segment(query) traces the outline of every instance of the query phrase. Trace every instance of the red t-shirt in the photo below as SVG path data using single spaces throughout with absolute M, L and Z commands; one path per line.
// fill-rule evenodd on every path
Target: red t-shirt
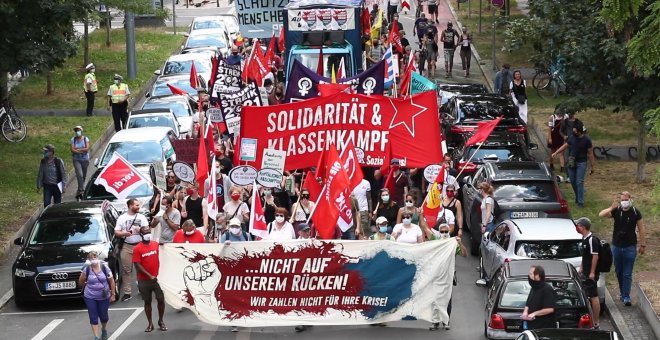
M 155 241 L 150 241 L 149 245 L 141 242 L 134 247 L 133 252 L 133 263 L 140 263 L 145 270 L 153 276 L 157 278 L 159 271 L 159 243 Z M 149 280 L 150 278 L 142 273 L 141 271 L 137 271 L 137 280 Z
M 205 243 L 205 239 L 204 235 L 198 230 L 196 228 L 193 234 L 189 236 L 184 233 L 183 229 L 179 229 L 181 230 L 177 230 L 173 238 L 173 243 Z

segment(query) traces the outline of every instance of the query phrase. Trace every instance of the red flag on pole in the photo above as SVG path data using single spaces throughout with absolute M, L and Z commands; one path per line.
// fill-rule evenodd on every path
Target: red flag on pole
M 348 188 L 349 194 L 356 187 L 359 185 L 364 177 L 355 148 L 352 142 L 349 142 L 343 150 L 340 156 L 344 168 L 350 180 L 350 184 Z
M 336 94 L 342 92 L 347 92 L 347 94 L 351 87 L 351 85 L 350 84 L 328 83 L 326 84 L 318 84 L 317 86 L 319 93 L 321 97 L 328 97 Z
M 196 69 L 194 60 L 190 62 L 192 63 L 191 67 L 190 76 L 189 82 L 190 80 L 190 84 L 193 89 L 197 89 L 199 85 L 198 82 L 198 77 Z
M 318 75 L 323 76 L 324 76 L 324 66 L 323 49 L 323 45 L 320 46 L 320 51 L 318 57 L 317 69 L 316 71 Z
M 141 186 L 147 183 L 150 183 L 145 177 L 118 153 L 114 152 L 110 160 L 98 176 L 94 183 L 97 185 L 101 185 L 110 193 L 119 199 L 125 199 L 134 191 Z
M 274 59 L 275 53 L 275 47 L 276 49 L 275 43 L 276 39 L 274 31 L 273 33 L 269 43 L 265 56 L 265 58 L 267 65 L 271 65 Z
M 189 94 L 185 91 L 175 86 L 168 83 L 165 83 L 174 95 L 187 95 Z
M 282 25 L 282 26 L 278 40 L 278 48 L 280 53 L 283 53 L 285 48 L 285 38 L 284 25 Z
M 328 151 L 327 150 L 323 150 L 321 154 L 317 163 L 315 174 L 316 176 L 325 179 L 326 177 L 326 160 Z
M 239 165 L 240 163 L 240 156 L 241 142 L 240 135 L 236 135 L 234 138 L 235 143 L 234 145 L 233 164 Z
M 407 66 L 402 78 L 400 86 L 400 93 L 403 97 L 409 94 L 411 78 L 412 78 L 412 72 L 418 71 L 417 70 L 414 62 L 415 56 L 411 50 L 409 57 Z
M 493 120 L 484 122 L 479 122 L 477 128 L 476 132 L 469 138 L 465 145 L 468 146 L 478 144 L 486 141 L 488 137 L 492 132 L 500 121 L 502 120 L 503 116 L 501 116 Z
M 334 236 L 337 224 L 337 219 L 340 214 L 340 210 L 336 202 L 350 182 L 339 158 L 337 151 L 333 144 L 329 150 L 326 163 L 327 173 L 324 183 L 324 188 L 321 195 L 318 200 L 313 215 L 314 222 L 319 235 L 324 239 L 329 239 Z
M 214 56 L 214 57 L 211 58 L 212 65 L 210 78 L 209 81 L 209 88 L 212 89 L 214 85 L 216 80 L 217 74 L 218 62 L 219 64 L 218 58 Z
M 371 20 L 369 10 L 368 8 L 362 8 L 361 15 L 362 34 L 364 35 L 368 35 L 370 34 L 371 24 Z
M 303 183 L 302 188 L 307 189 L 310 194 L 310 200 L 315 202 L 318 198 L 322 190 L 321 184 L 317 180 L 316 175 L 312 171 L 308 171 L 305 176 L 305 179 Z
M 205 137 L 208 130 L 208 126 L 207 124 L 204 133 L 200 138 L 197 162 L 197 168 L 196 181 L 199 186 L 198 191 L 200 196 L 204 197 L 204 184 L 208 176 L 209 169 L 208 162 L 208 154 L 206 150 L 206 141 Z
M 268 233 L 267 224 L 265 220 L 264 214 L 264 210 L 260 199 L 257 198 L 258 194 L 258 187 L 256 183 L 253 183 L 252 201 L 250 213 L 249 228 L 249 232 L 254 235 L 261 239 L 265 239 L 268 237 Z
M 391 45 L 395 47 L 396 51 L 397 51 L 402 54 L 404 53 L 404 49 L 401 42 L 401 37 L 399 32 L 398 23 L 396 19 L 392 22 L 391 31 L 390 29 L 388 40 Z
M 213 130 L 215 124 L 213 124 L 209 123 L 209 131 L 206 136 L 207 142 L 207 148 L 209 155 L 214 155 L 216 151 L 216 146 L 214 138 Z

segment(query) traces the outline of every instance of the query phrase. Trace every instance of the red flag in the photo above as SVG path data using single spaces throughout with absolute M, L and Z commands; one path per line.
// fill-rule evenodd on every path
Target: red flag
M 370 14 L 368 8 L 362 8 L 361 16 L 362 34 L 365 35 L 369 35 L 370 33 L 371 23 Z
M 358 156 L 353 143 L 349 141 L 349 142 L 343 150 L 340 156 L 344 168 L 350 181 L 350 184 L 348 188 L 348 193 L 352 192 L 353 189 L 359 185 L 364 177 L 361 166 L 360 167 Z
M 400 89 L 400 93 L 403 97 L 409 94 L 411 78 L 412 78 L 412 72 L 416 72 L 415 62 L 414 64 L 415 56 L 411 50 L 406 69 L 401 80 Z
M 248 78 L 255 80 L 258 86 L 262 86 L 263 82 L 263 78 L 270 72 L 270 68 L 267 63 L 263 54 L 258 38 L 252 48 L 251 54 L 245 64 L 243 72 L 243 79 L 246 83 Z
M 258 194 L 258 187 L 255 182 L 253 185 L 251 210 L 250 211 L 249 232 L 254 235 L 261 239 L 265 239 L 268 237 L 268 233 L 267 224 L 265 220 L 264 214 L 264 210 L 261 203 L 261 200 L 257 198 Z
M 484 142 L 492 132 L 500 121 L 502 120 L 503 116 L 501 116 L 496 119 L 489 121 L 483 122 L 479 122 L 477 128 L 476 132 L 469 138 L 465 145 L 468 146 Z
M 217 122 L 213 123 L 218 130 L 218 131 L 220 135 L 221 135 L 228 131 L 227 130 L 226 123 L 224 122 Z
M 216 151 L 216 146 L 213 132 L 214 124 L 209 124 L 209 132 L 208 132 L 206 137 L 207 141 L 207 148 L 209 155 L 214 155 Z
M 311 171 L 307 171 L 302 187 L 303 188 L 309 191 L 310 195 L 310 200 L 315 202 L 318 198 L 322 190 L 321 184 L 317 180 L 316 175 Z
M 185 91 L 175 86 L 168 83 L 165 83 L 174 95 L 186 95 L 189 94 Z
M 141 186 L 150 182 L 134 167 L 119 154 L 116 151 L 112 156 L 95 181 L 94 184 L 101 185 L 110 193 L 119 199 L 125 199 L 134 191 Z
M 318 84 L 317 87 L 319 91 L 320 96 L 322 97 L 326 97 L 334 95 L 341 92 L 347 92 L 347 94 L 351 87 L 351 85 L 349 84 L 329 83 L 326 83 L 322 84 Z
M 214 86 L 216 80 L 217 74 L 217 70 L 219 62 L 217 56 L 216 58 L 215 56 L 211 58 L 212 64 L 211 73 L 209 81 L 209 89 L 212 89 Z
M 273 33 L 269 43 L 265 56 L 265 58 L 267 65 L 271 65 L 274 59 L 275 53 L 275 41 L 276 39 L 274 31 Z
M 278 48 L 280 53 L 283 53 L 285 48 L 285 38 L 284 25 L 282 25 L 282 26 L 278 40 Z
M 199 186 L 198 191 L 200 196 L 204 197 L 204 184 L 208 176 L 209 169 L 208 162 L 208 154 L 206 150 L 205 134 L 208 132 L 208 125 L 204 131 L 204 135 L 200 136 L 200 138 L 197 162 L 197 168 L 196 181 Z
M 410 5 L 407 1 L 403 0 L 405 1 L 402 1 L 401 6 L 402 11 L 404 8 L 410 10 Z
M 342 231 L 345 232 L 353 226 L 353 217 L 351 208 L 350 191 L 344 190 L 336 201 L 337 206 L 339 210 L 339 216 L 337 220 L 337 224 Z
M 434 183 L 437 183 L 441 185 L 444 185 L 446 174 L 446 170 L 444 162 L 442 166 L 439 171 L 439 172 L 434 181 Z
M 389 33 L 389 35 L 388 42 L 394 46 L 396 50 L 397 51 L 402 54 L 404 53 L 404 49 L 401 42 L 401 37 L 399 32 L 398 23 L 396 19 L 392 22 L 392 24 L 391 29 Z
M 324 76 L 324 64 L 323 51 L 323 47 L 321 44 L 320 51 L 318 57 L 317 69 L 316 71 L 318 75 L 323 76 Z
M 321 177 L 319 178 L 325 179 L 327 174 L 326 167 L 326 161 L 328 152 L 324 149 L 320 155 L 316 166 L 316 169 L 315 173 L 316 177 Z
M 317 202 L 313 215 L 314 222 L 317 231 L 322 239 L 330 239 L 334 236 L 337 224 L 337 219 L 340 213 L 340 208 L 337 204 L 337 200 L 342 196 L 345 189 L 350 183 L 347 175 L 342 165 L 334 145 L 333 144 L 328 152 L 326 167 L 328 171 L 323 190 L 321 196 Z
M 197 89 L 199 84 L 198 83 L 198 78 L 194 60 L 190 62 L 192 63 L 191 67 L 190 76 L 189 82 L 190 80 L 190 84 L 193 89 Z
M 394 189 L 394 183 L 392 180 L 393 176 L 393 172 L 391 168 L 391 162 L 393 158 L 392 154 L 391 143 L 388 143 L 388 149 L 384 159 L 383 163 L 379 169 L 381 173 L 381 176 L 385 176 L 385 182 L 383 188 L 388 189 L 391 193 Z
M 241 142 L 240 135 L 236 135 L 234 138 L 235 143 L 234 148 L 233 160 L 233 164 L 237 165 L 240 164 L 240 156 Z

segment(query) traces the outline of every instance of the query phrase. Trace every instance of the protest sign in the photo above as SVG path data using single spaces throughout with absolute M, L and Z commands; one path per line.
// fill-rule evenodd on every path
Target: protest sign
M 233 167 L 230 171 L 228 175 L 231 181 L 235 184 L 241 186 L 249 185 L 253 183 L 256 179 L 257 175 L 257 170 L 250 166 L 244 165 Z
M 246 0 L 235 0 L 236 13 L 241 34 L 246 37 L 255 38 L 271 38 L 273 31 L 279 31 L 280 27 L 284 21 L 282 10 L 288 4 L 288 0 L 262 0 L 258 1 Z
M 197 159 L 199 151 L 199 138 L 192 138 L 190 139 L 183 139 L 175 140 L 171 141 L 173 146 L 176 151 L 177 156 L 177 160 L 190 164 L 197 163 Z
M 457 241 L 451 238 L 411 245 L 396 242 L 293 240 L 278 243 L 266 242 L 235 242 L 230 245 L 208 244 L 165 244 L 161 249 L 160 259 L 161 269 L 158 278 L 168 304 L 177 309 L 188 308 L 203 322 L 223 326 L 256 327 L 307 325 L 352 325 L 399 321 L 406 316 L 422 320 L 448 323 L 447 307 L 452 293 Z
M 241 138 L 240 147 L 240 155 L 239 159 L 242 161 L 253 161 L 256 159 L 257 145 L 257 139 L 245 138 Z
M 257 174 L 257 178 L 256 179 L 257 183 L 265 187 L 274 188 L 279 188 L 281 184 L 282 180 L 282 172 L 275 169 L 269 168 L 264 168 L 259 170 Z
M 226 91 L 229 92 L 235 92 L 240 90 L 242 85 L 241 78 L 242 71 L 241 64 L 230 64 L 224 60 L 219 60 L 217 69 L 216 76 L 211 94 L 211 98 L 218 98 L 218 92 Z
M 209 108 L 206 113 L 207 116 L 210 122 L 215 123 L 217 123 L 224 122 L 223 113 L 221 109 L 217 108 Z
M 285 170 L 290 170 L 315 166 L 323 150 L 328 150 L 332 143 L 341 151 L 350 141 L 355 145 L 360 164 L 375 167 L 381 166 L 387 156 L 390 142 L 393 156 L 400 159 L 402 167 L 424 167 L 430 164 L 440 163 L 442 154 L 440 148 L 441 135 L 437 113 L 436 93 L 429 91 L 418 95 L 398 99 L 376 95 L 370 96 L 340 93 L 327 97 L 321 97 L 293 103 L 264 107 L 244 107 L 241 119 L 250 123 L 242 124 L 240 137 L 258 139 L 257 158 L 252 165 L 256 167 L 261 165 L 263 148 L 282 150 L 286 152 Z
M 193 183 L 196 177 L 194 169 L 190 165 L 186 163 L 181 161 L 173 162 L 172 170 L 177 178 L 184 182 Z
M 413 71 L 411 81 L 411 94 L 416 94 L 431 90 L 434 90 L 438 87 L 435 83 L 416 72 Z
M 263 149 L 263 154 L 262 158 L 261 169 L 267 168 L 274 169 L 280 171 L 280 173 L 284 173 L 284 168 L 286 156 L 286 152 L 280 150 L 270 149 Z
M 299 10 L 289 9 L 287 14 L 288 18 L 288 27 L 290 31 L 302 31 L 306 32 L 310 31 L 331 30 L 350 30 L 355 29 L 355 8 L 307 8 Z
M 441 166 L 437 164 L 433 164 L 428 166 L 424 169 L 424 177 L 429 183 L 433 183 L 437 177 L 439 172 L 441 168 Z
M 261 97 L 258 88 L 254 82 L 250 82 L 247 86 L 236 92 L 229 92 L 223 91 L 219 92 L 219 102 L 229 133 L 236 134 L 240 131 L 241 111 L 243 106 L 262 106 Z

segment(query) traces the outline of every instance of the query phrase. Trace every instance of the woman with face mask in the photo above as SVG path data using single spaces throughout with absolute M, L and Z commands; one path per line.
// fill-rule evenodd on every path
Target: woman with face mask
M 399 210 L 397 216 L 397 224 L 402 222 L 402 214 L 407 213 L 412 214 L 412 224 L 420 224 L 421 208 L 417 207 L 416 204 L 417 200 L 416 197 L 411 194 L 406 195 L 404 200 L 404 204 Z
M 205 237 L 203 233 L 197 229 L 192 219 L 187 219 L 182 225 L 181 229 L 177 230 L 174 235 L 172 243 L 205 243 Z
M 412 214 L 405 212 L 402 215 L 402 223 L 396 225 L 393 230 L 392 235 L 396 240 L 398 242 L 411 244 L 422 243 L 424 240 L 424 235 L 419 225 L 412 223 Z
M 208 230 L 208 217 L 207 204 L 205 199 L 199 195 L 199 183 L 192 183 L 186 190 L 187 197 L 186 197 L 183 205 L 183 209 L 181 213 L 182 220 L 192 219 L 196 226 L 203 227 L 205 231 Z
M 296 239 L 296 233 L 294 229 L 293 225 L 286 220 L 287 216 L 287 210 L 283 208 L 277 208 L 275 212 L 275 220 L 267 225 L 267 229 L 269 234 L 267 240 L 283 240 Z
M 228 223 L 227 231 L 223 233 L 220 239 L 220 243 L 225 243 L 223 244 L 229 245 L 233 242 L 244 242 L 253 240 L 248 232 L 242 230 L 240 221 L 236 218 L 232 218 Z
M 310 191 L 306 188 L 302 188 L 300 196 L 300 200 L 292 205 L 292 215 L 290 221 L 294 227 L 295 230 L 299 230 L 299 225 L 302 223 L 306 223 L 315 207 L 315 203 L 310 198 Z
M 246 203 L 242 199 L 242 188 L 238 187 L 233 187 L 230 192 L 231 201 L 227 202 L 223 207 L 223 210 L 228 220 L 230 220 L 233 218 L 237 218 L 243 226 L 249 219 L 249 215 L 250 211 Z
M 451 235 L 462 237 L 463 217 L 462 203 L 455 197 L 456 191 L 455 187 L 451 186 L 447 186 L 445 195 L 442 200 L 442 209 L 452 212 L 455 219 L 455 225 L 450 226 Z
M 106 327 L 109 320 L 108 308 L 111 302 L 115 301 L 115 282 L 110 268 L 98 258 L 98 254 L 95 250 L 88 253 L 88 259 L 89 265 L 84 268 L 79 279 L 79 284 L 84 287 L 83 292 L 84 301 L 87 307 L 92 331 L 95 340 L 103 339 L 108 340 L 108 333 Z M 99 329 L 99 319 L 101 323 L 101 327 Z
M 379 202 L 377 203 L 376 210 L 374 213 L 374 218 L 385 217 L 389 221 L 397 222 L 397 218 L 399 207 L 392 199 L 390 195 L 390 191 L 387 189 L 381 189 Z M 390 225 L 389 233 L 392 230 Z
M 377 231 L 369 237 L 369 240 L 386 240 L 395 241 L 391 234 L 387 233 L 389 228 L 387 219 L 384 217 L 378 217 L 376 220 L 376 225 Z
M 83 135 L 83 130 L 82 126 L 77 126 L 73 128 L 74 134 L 70 142 L 70 148 L 72 155 L 73 161 L 78 187 L 77 193 L 75 198 L 79 201 L 83 199 L 83 195 L 85 187 L 85 182 L 90 159 L 89 154 L 89 138 Z

